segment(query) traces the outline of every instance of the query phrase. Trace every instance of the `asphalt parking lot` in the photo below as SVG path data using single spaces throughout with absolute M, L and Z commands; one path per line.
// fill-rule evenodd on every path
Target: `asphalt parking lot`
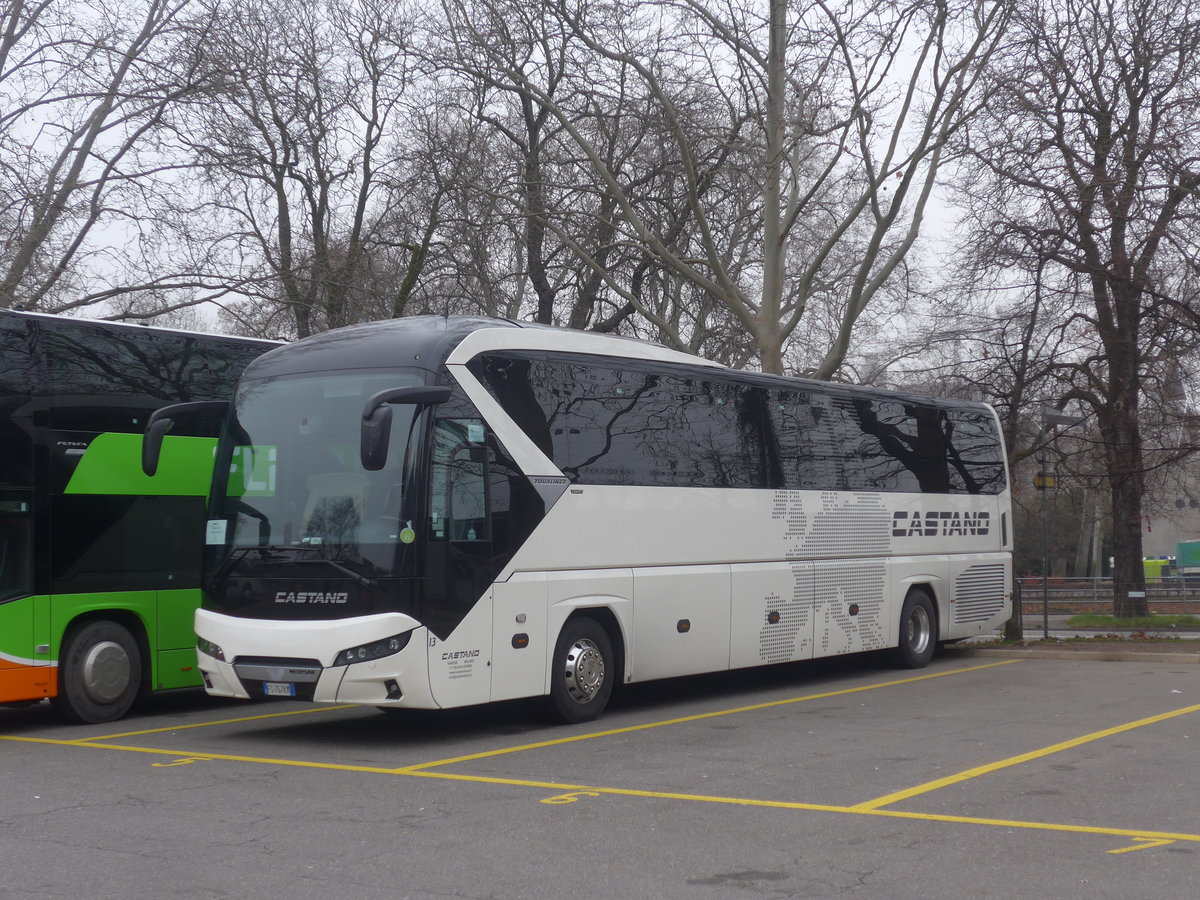
M 0 897 L 531 897 L 1045 897 L 1192 897 L 1199 860 L 1200 666 L 1165 662 L 998 658 L 977 652 L 939 657 L 925 671 L 900 671 L 863 657 L 672 681 L 631 688 L 600 722 L 568 727 L 545 724 L 537 705 L 525 702 L 448 712 L 387 714 L 371 709 L 288 703 L 219 703 L 193 691 L 155 698 L 122 722 L 107 726 L 65 726 L 44 706 L 0 711 Z

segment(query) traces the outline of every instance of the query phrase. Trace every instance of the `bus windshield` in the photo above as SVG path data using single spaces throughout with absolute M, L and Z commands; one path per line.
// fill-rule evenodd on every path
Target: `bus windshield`
M 235 416 L 221 440 L 234 443 L 228 469 L 220 468 L 228 480 L 215 486 L 209 526 L 208 544 L 224 544 L 227 552 L 237 557 L 257 547 L 263 562 L 303 563 L 310 560 L 346 563 L 354 568 L 389 569 L 396 545 L 412 540 L 411 522 L 401 520 L 404 491 L 405 456 L 417 407 L 400 404 L 393 407 L 390 450 L 385 467 L 377 471 L 364 470 L 360 460 L 360 430 L 364 403 L 381 390 L 423 384 L 424 373 L 373 370 L 369 372 L 303 374 L 242 382 L 234 403 Z

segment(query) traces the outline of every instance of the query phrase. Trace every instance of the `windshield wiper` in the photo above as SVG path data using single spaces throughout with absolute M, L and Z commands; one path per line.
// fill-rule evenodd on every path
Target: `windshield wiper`
M 300 565 L 325 564 L 351 577 L 356 583 L 366 586 L 373 586 L 375 583 L 374 579 L 364 575 L 332 559 L 321 557 L 315 558 L 306 558 L 283 560 L 265 560 L 268 562 L 280 564 L 295 564 Z
M 261 554 L 256 562 L 262 565 L 306 565 L 323 564 L 331 567 L 353 579 L 357 583 L 364 586 L 374 586 L 375 580 L 333 559 L 317 556 L 296 557 L 296 554 L 309 554 L 320 552 L 314 547 L 298 547 L 282 545 L 265 544 L 236 547 L 214 572 L 213 578 L 223 575 L 234 563 L 253 553 Z M 368 560 L 364 559 L 360 561 L 375 568 Z
M 250 552 L 260 548 L 251 546 L 232 548 L 228 554 L 221 560 L 211 574 L 207 574 L 204 579 L 208 582 L 214 582 L 224 577 L 233 567 L 237 562 L 241 560 Z
M 302 565 L 325 564 L 352 578 L 355 582 L 365 586 L 375 585 L 375 580 L 331 558 L 319 556 L 296 557 L 296 554 L 309 554 L 321 552 L 315 547 L 309 546 L 263 545 L 245 548 L 251 551 L 260 551 L 262 555 L 259 562 L 265 565 Z M 362 562 L 372 565 L 365 558 Z

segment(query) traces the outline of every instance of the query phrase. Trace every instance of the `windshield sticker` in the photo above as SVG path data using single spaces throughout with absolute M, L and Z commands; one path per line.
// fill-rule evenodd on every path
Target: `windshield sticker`
M 218 519 L 214 520 L 208 520 L 206 534 L 206 545 L 224 545 L 226 539 L 227 525 L 227 521 L 223 519 Z
M 406 527 L 401 530 L 399 537 L 400 541 L 405 544 L 410 544 L 414 542 L 416 535 L 414 530 L 410 527 Z

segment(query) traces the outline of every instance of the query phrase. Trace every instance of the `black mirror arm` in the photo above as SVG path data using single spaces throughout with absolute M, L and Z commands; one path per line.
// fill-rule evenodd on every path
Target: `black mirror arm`
M 364 469 L 375 471 L 382 469 L 386 462 L 392 415 L 390 404 L 434 405 L 446 402 L 452 394 L 452 388 L 441 386 L 409 386 L 380 391 L 368 399 L 364 406 L 362 417 L 360 447 L 360 460 Z
M 148 476 L 154 476 L 157 470 L 164 436 L 173 429 L 176 417 L 199 414 L 209 414 L 224 415 L 228 408 L 228 401 L 195 401 L 169 405 L 156 410 L 148 418 L 143 436 L 141 462 L 143 472 Z

